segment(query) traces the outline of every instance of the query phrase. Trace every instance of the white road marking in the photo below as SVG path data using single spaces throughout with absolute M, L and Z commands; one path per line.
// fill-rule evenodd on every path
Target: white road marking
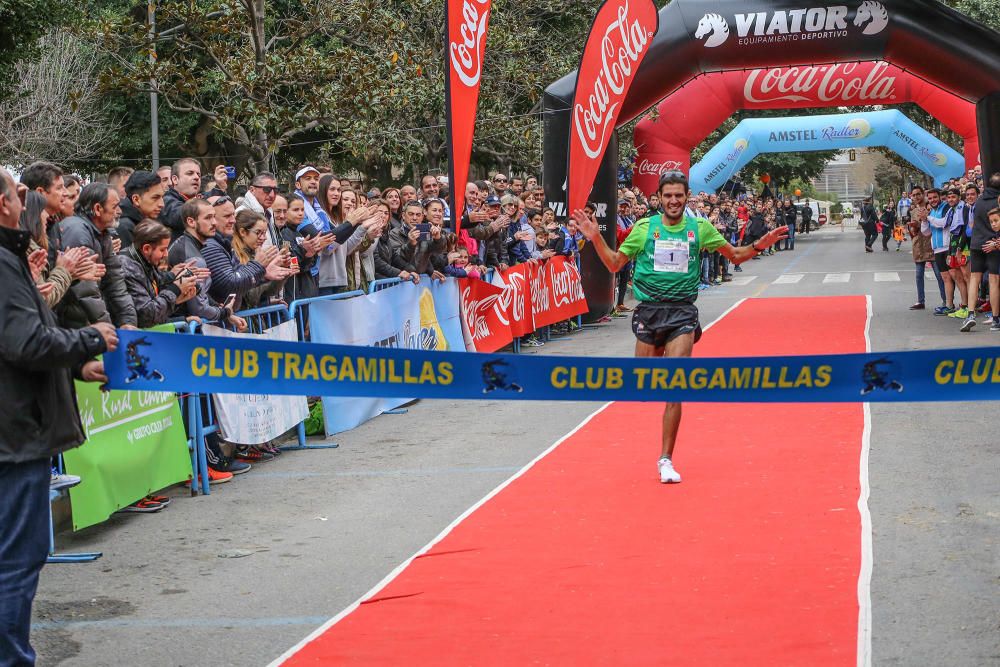
M 822 282 L 825 283 L 846 283 L 850 281 L 851 275 L 850 273 L 827 273 Z
M 897 272 L 874 272 L 874 282 L 900 282 L 900 277 Z
M 799 273 L 797 274 L 787 274 L 779 275 L 773 282 L 773 284 L 795 284 L 799 282 L 804 278 L 804 274 Z
M 861 558 L 857 588 L 858 608 L 858 621 L 857 667 L 872 667 L 872 612 L 871 583 L 873 567 L 873 545 L 872 520 L 869 504 L 870 490 L 869 469 L 871 430 L 870 404 L 866 402 L 863 406 L 863 427 L 859 471 L 859 495 L 857 505 L 860 517 L 861 529 Z M 866 295 L 866 320 L 864 332 L 866 354 L 871 352 L 870 326 L 873 314 L 871 295 Z
M 734 276 L 731 284 L 735 286 L 745 286 L 755 280 L 759 276 L 753 275 L 749 276 Z

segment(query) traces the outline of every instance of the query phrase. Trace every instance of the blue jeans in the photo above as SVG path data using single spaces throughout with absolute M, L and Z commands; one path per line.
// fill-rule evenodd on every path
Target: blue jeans
M 46 561 L 49 547 L 49 489 L 52 460 L 46 458 L 24 463 L 0 463 L 0 667 L 19 667 L 35 665 L 35 654 L 29 643 L 31 609 L 41 570 Z
M 788 236 L 784 243 L 784 250 L 794 250 L 796 228 L 795 224 L 787 225 L 788 231 Z
M 916 272 L 916 282 L 918 299 L 918 303 L 925 304 L 925 289 L 924 285 L 925 275 L 925 262 L 920 262 L 915 264 Z M 946 302 L 944 281 L 936 263 L 931 262 L 935 276 L 937 280 L 942 303 Z

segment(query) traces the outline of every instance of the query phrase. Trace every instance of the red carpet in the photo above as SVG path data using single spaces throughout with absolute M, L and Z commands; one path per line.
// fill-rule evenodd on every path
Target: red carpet
M 285 665 L 379 664 L 384 665 L 856 665 L 858 641 L 858 579 L 861 566 L 861 522 L 857 506 L 864 417 L 862 405 L 687 404 L 674 460 L 685 481 L 677 486 L 660 485 L 656 476 L 661 408 L 651 404 L 613 404 L 469 517 L 374 596 L 298 650 Z M 712 328 L 695 349 L 699 356 L 864 352 L 865 297 L 747 300 Z

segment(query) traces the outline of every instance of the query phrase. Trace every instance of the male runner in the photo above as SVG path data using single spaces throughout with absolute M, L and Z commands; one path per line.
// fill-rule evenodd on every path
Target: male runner
M 638 304 L 632 317 L 632 328 L 637 339 L 635 354 L 639 357 L 689 357 L 701 333 L 695 301 L 698 294 L 701 251 L 718 252 L 737 265 L 748 260 L 787 237 L 787 226 L 777 227 L 751 244 L 737 248 L 728 243 L 709 221 L 684 214 L 689 194 L 687 177 L 680 171 L 670 171 L 661 175 L 657 192 L 663 213 L 638 221 L 616 252 L 607 245 L 596 222 L 579 209 L 572 214 L 582 232 L 591 242 L 605 266 L 614 274 L 630 262 L 634 262 L 633 288 Z M 681 403 L 667 403 L 663 415 L 662 454 L 658 464 L 661 483 L 678 483 L 682 479 L 672 466 L 672 455 L 681 417 Z

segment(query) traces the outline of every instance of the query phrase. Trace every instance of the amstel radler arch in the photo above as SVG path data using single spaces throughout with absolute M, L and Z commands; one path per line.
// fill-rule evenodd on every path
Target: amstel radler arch
M 707 73 L 749 69 L 885 61 L 975 105 L 981 163 L 985 174 L 1000 170 L 1000 34 L 933 0 L 852 0 L 843 4 L 781 0 L 674 0 L 659 12 L 659 29 L 638 72 L 617 120 L 618 126 L 628 122 L 694 78 Z M 576 75 L 574 71 L 547 87 L 543 100 L 545 114 L 543 176 L 546 198 L 560 216 L 565 216 L 566 161 Z M 613 304 L 613 279 L 588 247 L 583 253 L 583 278 L 592 318 L 607 314 Z M 602 223 L 613 223 L 617 170 L 617 141 L 611 139 L 589 198 L 598 204 Z M 603 225 L 607 240 L 613 244 L 615 224 Z

